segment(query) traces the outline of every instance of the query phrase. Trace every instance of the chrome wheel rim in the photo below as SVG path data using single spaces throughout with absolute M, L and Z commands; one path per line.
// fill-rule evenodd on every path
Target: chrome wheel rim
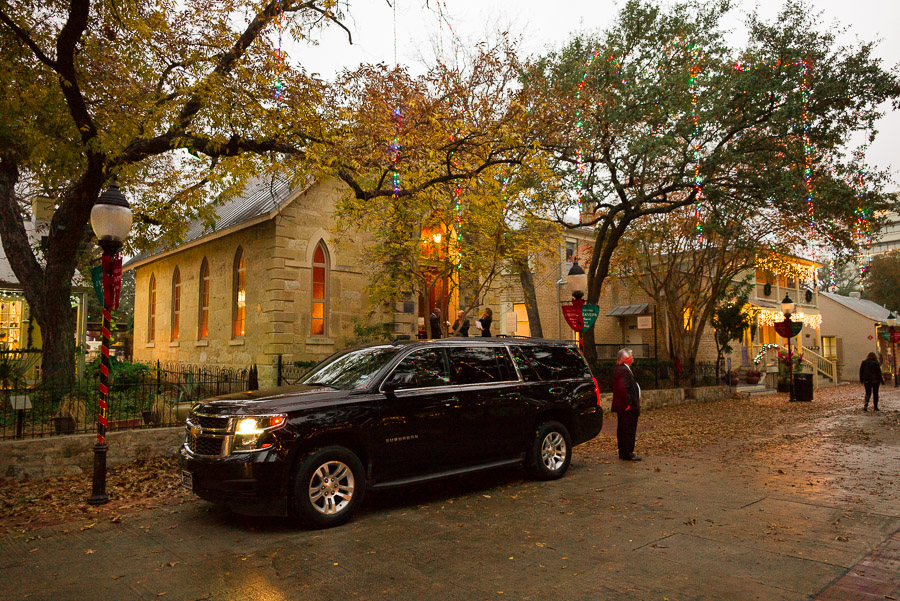
M 567 449 L 565 439 L 559 432 L 554 431 L 547 434 L 543 440 L 541 450 L 541 458 L 544 465 L 549 471 L 557 471 L 565 464 Z
M 339 513 L 347 507 L 351 500 L 355 489 L 355 479 L 352 471 L 345 463 L 338 461 L 330 461 L 321 465 L 313 474 L 310 480 L 308 494 L 311 505 L 320 513 L 324 515 L 334 515 Z

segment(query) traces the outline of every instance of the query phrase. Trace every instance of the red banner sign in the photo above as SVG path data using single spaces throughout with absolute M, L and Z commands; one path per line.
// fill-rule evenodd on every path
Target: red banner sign
M 562 310 L 563 316 L 570 328 L 576 331 L 581 331 L 584 326 L 584 321 L 581 306 L 567 305 L 563 305 Z
M 783 321 L 774 323 L 774 330 L 781 336 L 787 338 L 795 336 L 801 332 L 803 326 L 802 322 Z
M 104 253 L 102 259 L 104 302 L 110 309 L 115 310 L 119 308 L 119 297 L 121 288 L 122 270 L 122 259 L 120 255 L 111 256 Z

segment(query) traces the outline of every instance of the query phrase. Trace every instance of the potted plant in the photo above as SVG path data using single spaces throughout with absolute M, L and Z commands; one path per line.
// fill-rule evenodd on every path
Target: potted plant
M 733 387 L 739 383 L 738 373 L 731 371 L 726 371 L 723 377 L 724 382 L 728 385 Z
M 790 353 L 783 351 L 779 351 L 778 356 L 778 379 L 777 388 L 778 392 L 790 392 L 790 375 L 792 371 L 794 374 L 801 373 L 803 365 L 802 363 L 803 355 L 792 349 Z
M 84 401 L 75 394 L 68 394 L 63 398 L 56 415 L 50 419 L 54 426 L 54 430 L 57 435 L 73 434 L 79 423 L 83 423 L 85 418 L 86 410 Z
M 761 377 L 761 373 L 758 369 L 752 368 L 745 371 L 745 382 L 749 385 L 755 385 L 759 383 Z

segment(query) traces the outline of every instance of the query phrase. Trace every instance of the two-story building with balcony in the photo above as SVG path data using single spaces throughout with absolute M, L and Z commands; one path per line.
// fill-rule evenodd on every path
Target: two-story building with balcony
M 822 264 L 799 256 L 760 257 L 753 271 L 754 285 L 749 301 L 755 313 L 757 321 L 755 331 L 747 331 L 741 347 L 740 365 L 745 368 L 754 365 L 766 372 L 766 384 L 772 387 L 777 376 L 777 353 L 787 349 L 789 341 L 776 332 L 775 324 L 786 320 L 781 304 L 789 298 L 796 306 L 790 320 L 803 324 L 799 335 L 791 339 L 790 345 L 803 355 L 803 370 L 815 374 L 815 385 L 833 385 L 837 380 L 837 371 L 835 362 L 824 346 L 822 335 L 823 317 L 819 307 L 820 295 L 817 285 L 817 272 Z

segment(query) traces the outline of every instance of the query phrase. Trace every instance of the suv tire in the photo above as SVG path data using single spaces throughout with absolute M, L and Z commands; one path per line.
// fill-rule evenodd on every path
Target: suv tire
M 362 502 L 366 490 L 365 470 L 359 458 L 347 448 L 338 446 L 317 448 L 300 459 L 294 482 L 293 507 L 297 516 L 304 525 L 311 528 L 328 528 L 344 524 L 349 521 Z
M 528 452 L 527 466 L 530 473 L 534 478 L 542 480 L 553 480 L 561 478 L 566 472 L 571 462 L 572 450 L 572 444 L 570 434 L 564 425 L 555 421 L 548 421 L 541 424 L 537 429 L 531 446 Z

